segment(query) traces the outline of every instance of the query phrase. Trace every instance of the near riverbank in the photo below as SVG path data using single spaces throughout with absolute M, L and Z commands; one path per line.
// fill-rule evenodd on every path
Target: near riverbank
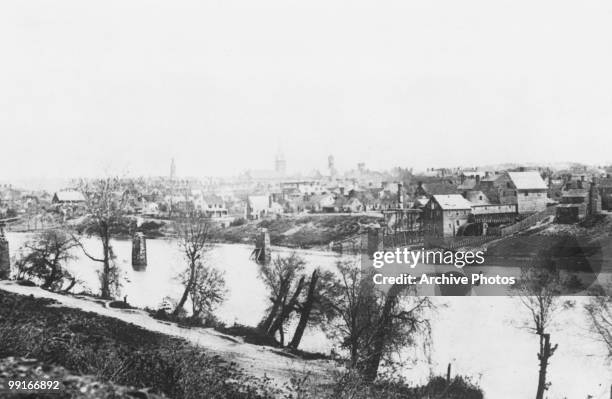
M 72 386 L 95 390 L 94 398 L 164 397 L 181 398 L 268 399 L 281 397 L 285 399 L 346 398 L 366 399 L 371 397 L 416 399 L 432 395 L 446 394 L 448 398 L 483 399 L 482 392 L 468 381 L 459 376 L 449 380 L 439 377 L 432 378 L 425 386 L 410 387 L 400 382 L 379 382 L 368 386 L 358 378 L 329 362 L 300 360 L 277 352 L 272 348 L 257 347 L 206 329 L 190 329 L 152 319 L 139 310 L 109 308 L 106 301 L 54 294 L 35 287 L 24 287 L 11 282 L 1 282 L 0 287 L 0 358 L 3 369 L 24 371 L 23 357 L 34 358 L 38 360 L 24 360 L 29 364 L 48 371 Z M 76 392 L 63 397 L 87 397 Z
M 329 372 L 331 365 L 325 361 L 305 361 L 295 356 L 280 352 L 275 348 L 254 345 L 246 343 L 241 338 L 220 333 L 211 328 L 192 328 L 152 318 L 147 311 L 138 309 L 121 309 L 109 307 L 109 302 L 98 298 L 74 295 L 66 295 L 50 292 L 37 287 L 21 286 L 14 282 L 0 281 L 0 295 L 13 295 L 31 296 L 49 301 L 27 308 L 34 313 L 40 312 L 46 317 L 43 307 L 53 309 L 53 313 L 57 313 L 56 309 L 61 306 L 63 311 L 71 317 L 75 317 L 82 313 L 91 318 L 95 313 L 106 319 L 111 318 L 115 327 L 123 323 L 154 334 L 163 334 L 163 336 L 185 340 L 187 344 L 193 345 L 207 351 L 210 355 L 229 360 L 255 378 L 271 378 L 282 384 L 287 383 L 295 375 L 300 375 L 305 372 L 322 376 Z M 132 329 L 132 336 L 137 337 L 141 332 Z M 122 332 L 121 337 L 128 336 Z

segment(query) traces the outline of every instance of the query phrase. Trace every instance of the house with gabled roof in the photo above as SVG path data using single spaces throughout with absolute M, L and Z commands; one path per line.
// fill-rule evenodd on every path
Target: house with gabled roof
M 59 191 L 55 193 L 52 199 L 52 204 L 80 204 L 85 202 L 85 198 L 81 192 L 74 190 L 68 190 L 64 191 Z
M 354 197 L 353 198 L 349 198 L 342 206 L 342 211 L 345 212 L 349 212 L 353 213 L 362 212 L 364 211 L 364 205 L 358 198 Z
M 589 197 L 589 190 L 585 189 L 568 189 L 563 192 L 560 203 L 557 207 L 556 212 L 556 223 L 575 223 L 587 217 Z
M 438 195 L 455 194 L 459 193 L 457 186 L 447 179 L 440 179 L 438 180 L 425 182 L 421 181 L 417 182 L 417 186 L 414 193 L 415 197 L 427 196 Z
M 469 216 L 472 208 L 472 204 L 459 194 L 450 194 L 446 195 L 433 195 L 423 208 L 423 221 L 426 234 L 435 236 L 452 237 L 458 235 L 462 227 L 468 223 Z
M 519 214 L 532 213 L 543 211 L 547 207 L 548 201 L 548 186 L 537 171 L 529 171 L 527 172 L 508 172 L 509 177 L 515 191 L 515 201 Z
M 537 171 L 525 171 L 523 172 L 506 172 L 498 176 L 492 183 L 492 187 L 487 190 L 483 186 L 483 190 L 492 203 L 507 204 L 516 204 L 518 214 L 527 214 L 539 212 L 545 209 L 549 201 L 548 196 L 548 186 Z
M 272 199 L 270 195 L 250 195 L 247 197 L 245 213 L 246 219 L 251 220 L 255 220 L 263 218 L 268 215 L 271 211 Z

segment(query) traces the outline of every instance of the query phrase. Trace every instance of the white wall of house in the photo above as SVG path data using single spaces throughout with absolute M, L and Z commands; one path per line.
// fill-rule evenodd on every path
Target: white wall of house
M 546 191 L 526 190 L 517 190 L 517 196 L 516 196 L 519 214 L 532 213 L 539 212 L 545 210 L 548 202 L 547 193 Z
M 443 237 L 452 237 L 457 235 L 460 228 L 464 225 L 468 223 L 469 213 L 470 215 L 470 210 L 444 210 L 443 213 Z

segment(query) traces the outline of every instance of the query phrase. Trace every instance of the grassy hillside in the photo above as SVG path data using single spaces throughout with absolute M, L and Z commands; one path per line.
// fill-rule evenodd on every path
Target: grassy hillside
M 268 228 L 272 245 L 302 248 L 310 248 L 318 246 L 327 246 L 330 242 L 345 239 L 361 232 L 366 225 L 373 223 L 380 223 L 381 218 L 370 216 L 361 216 L 324 214 L 322 215 L 312 215 L 297 217 L 287 217 L 247 222 L 241 225 L 217 230 L 214 236 L 221 241 L 236 243 L 252 243 L 261 228 Z
M 483 392 L 468 379 L 458 376 L 448 381 L 444 378 L 434 377 L 421 387 L 399 379 L 390 380 L 381 379 L 372 384 L 366 384 L 360 376 L 343 368 L 332 370 L 329 379 L 322 380 L 318 375 L 309 372 L 297 374 L 286 384 L 279 388 L 268 378 L 256 378 L 246 374 L 233 363 L 226 361 L 180 339 L 149 331 L 129 323 L 94 313 L 59 306 L 56 301 L 9 293 L 0 289 L 0 380 L 15 376 L 34 379 L 42 372 L 50 378 L 63 381 L 66 387 L 65 393 L 48 397 L 111 399 L 135 397 L 140 398 L 168 397 L 172 398 L 243 399 L 367 399 L 375 397 L 382 399 L 421 399 L 425 397 L 444 397 L 450 399 L 483 399 Z
M 245 374 L 234 365 L 194 347 L 179 339 L 152 332 L 119 320 L 73 309 L 53 306 L 51 300 L 20 296 L 0 291 L 0 359 L 11 356 L 35 358 L 44 363 L 62 367 L 73 373 L 91 375 L 102 381 L 139 388 L 149 387 L 154 392 L 158 392 L 174 398 L 251 398 L 262 399 L 275 397 L 275 390 L 264 380 L 260 380 Z

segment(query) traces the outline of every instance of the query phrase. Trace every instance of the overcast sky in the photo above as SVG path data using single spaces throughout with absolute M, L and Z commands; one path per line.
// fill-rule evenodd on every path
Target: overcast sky
M 231 175 L 246 169 L 272 169 L 274 154 L 281 145 L 291 171 L 325 170 L 327 155 L 334 154 L 339 168 L 346 170 L 362 160 L 370 168 L 389 168 L 397 165 L 418 167 L 497 163 L 577 161 L 596 163 L 612 162 L 612 1 L 461 0 L 431 1 L 284 0 L 204 1 L 43 1 L 0 1 L 0 179 L 29 177 L 88 176 L 112 173 L 143 175 L 167 175 L 171 158 L 175 156 L 180 176 Z

